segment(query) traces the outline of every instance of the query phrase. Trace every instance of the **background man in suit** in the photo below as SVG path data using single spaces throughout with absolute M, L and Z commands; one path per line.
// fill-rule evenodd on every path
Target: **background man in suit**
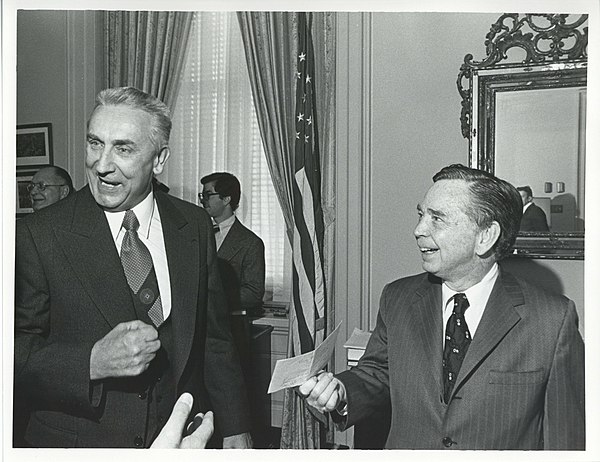
M 238 179 L 232 174 L 225 172 L 216 172 L 202 178 L 203 190 L 199 197 L 204 208 L 213 219 L 215 224 L 215 235 L 222 281 L 229 304 L 232 313 L 247 312 L 256 312 L 261 310 L 265 288 L 265 268 L 264 245 L 261 239 L 238 220 L 234 213 L 238 207 L 241 195 L 241 188 Z
M 225 172 L 216 172 L 202 178 L 203 190 L 199 197 L 203 207 L 213 219 L 219 270 L 230 312 L 231 328 L 251 398 L 251 410 L 254 417 L 259 415 L 262 402 L 256 394 L 264 395 L 267 391 L 256 389 L 255 366 L 252 362 L 251 346 L 251 321 L 248 316 L 261 313 L 265 286 L 265 267 L 264 244 L 258 236 L 239 221 L 235 214 L 240 202 L 241 188 L 239 181 L 233 174 Z M 253 440 L 260 448 L 262 444 L 261 422 L 257 420 L 253 425 Z
M 210 219 L 201 208 L 152 189 L 152 177 L 161 173 L 170 154 L 168 145 L 171 123 L 168 107 L 152 96 L 130 87 L 101 91 L 89 121 L 85 162 L 88 186 L 52 207 L 18 221 L 16 238 L 15 341 L 15 388 L 26 395 L 34 409 L 24 437 L 29 445 L 39 447 L 148 447 L 158 434 L 179 395 L 187 391 L 196 398 L 195 410 L 212 408 L 226 447 L 250 447 L 249 416 L 242 376 L 227 320 L 226 305 L 218 273 L 215 245 Z
M 531 188 L 527 186 L 517 188 L 521 197 L 523 206 L 523 214 L 520 226 L 520 231 L 539 231 L 548 232 L 549 228 L 547 222 L 547 218 L 545 212 L 533 202 L 533 194 Z
M 460 449 L 585 449 L 584 390 L 584 352 L 573 302 L 562 296 L 547 293 L 499 268 L 497 261 L 508 254 L 517 234 L 522 208 L 519 194 L 514 187 L 488 173 L 454 164 L 434 175 L 434 183 L 417 208 L 419 219 L 414 233 L 426 273 L 397 280 L 384 288 L 376 325 L 364 355 L 356 367 L 334 377 L 328 372 L 308 380 L 299 389 L 311 406 L 328 413 L 345 429 L 378 410 L 391 406 L 391 427 L 386 444 L 387 448 Z
M 36 212 L 65 198 L 71 194 L 74 190 L 72 180 L 68 172 L 60 167 L 54 166 L 49 166 L 38 170 L 27 187 L 30 195 L 33 210 Z

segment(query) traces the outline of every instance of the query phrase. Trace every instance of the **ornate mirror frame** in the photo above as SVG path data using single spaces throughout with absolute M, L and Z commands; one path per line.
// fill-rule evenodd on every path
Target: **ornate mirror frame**
M 512 13 L 502 15 L 491 27 L 485 41 L 487 55 L 482 61 L 475 61 L 470 53 L 466 55 L 457 79 L 458 90 L 462 98 L 461 125 L 463 136 L 469 139 L 469 165 L 495 174 L 496 98 L 499 92 L 574 87 L 585 87 L 587 83 L 587 46 L 588 40 L 587 15 L 551 14 L 520 14 Z M 516 257 L 557 259 L 584 259 L 584 232 L 519 232 L 512 255 Z M 519 62 L 510 61 L 507 51 L 519 47 L 526 57 Z

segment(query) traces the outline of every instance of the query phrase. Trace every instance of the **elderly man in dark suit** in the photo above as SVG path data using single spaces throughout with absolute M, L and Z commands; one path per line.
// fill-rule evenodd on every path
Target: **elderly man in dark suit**
M 545 212 L 533 202 L 533 194 L 531 188 L 527 186 L 517 188 L 521 197 L 523 208 L 523 214 L 520 226 L 520 231 L 535 231 L 548 232 L 549 229 Z
M 171 123 L 168 108 L 157 99 L 132 87 L 109 89 L 100 92 L 89 121 L 85 162 L 88 185 L 69 197 L 18 222 L 16 236 L 15 343 L 15 389 L 30 401 L 34 409 L 25 434 L 26 444 L 37 447 L 149 447 L 164 424 L 180 394 L 190 392 L 196 400 L 192 416 L 198 410 L 213 409 L 224 447 L 250 447 L 250 419 L 241 372 L 227 320 L 227 311 L 217 267 L 216 251 L 210 218 L 200 207 L 152 189 L 152 177 L 161 173 L 170 153 L 168 145 Z
M 426 273 L 397 280 L 384 287 L 375 330 L 357 367 L 336 376 L 324 372 L 310 379 L 298 388 L 310 404 L 322 411 L 333 411 L 331 416 L 346 428 L 379 410 L 391 407 L 391 426 L 385 447 L 414 449 L 585 449 L 584 388 L 584 345 L 577 326 L 577 314 L 573 302 L 563 296 L 548 293 L 502 270 L 496 262 L 508 254 L 517 234 L 522 211 L 519 194 L 514 187 L 488 173 L 453 164 L 434 175 L 434 183 L 417 208 L 419 220 L 414 233 Z

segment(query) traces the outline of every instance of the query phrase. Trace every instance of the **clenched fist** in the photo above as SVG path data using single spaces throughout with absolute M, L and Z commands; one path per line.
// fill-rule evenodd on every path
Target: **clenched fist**
M 91 351 L 90 364 L 90 380 L 95 380 L 113 377 L 126 377 L 139 375 L 147 369 L 160 347 L 157 330 L 152 326 L 138 320 L 119 324 L 104 337 L 95 343 Z

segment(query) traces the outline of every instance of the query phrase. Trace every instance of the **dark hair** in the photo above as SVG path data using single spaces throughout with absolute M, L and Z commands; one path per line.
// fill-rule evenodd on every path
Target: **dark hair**
M 495 220 L 500 226 L 500 235 L 493 247 L 496 260 L 500 260 L 509 254 L 518 232 L 522 215 L 522 201 L 520 195 L 514 186 L 490 173 L 481 170 L 470 168 L 460 164 L 453 164 L 440 170 L 433 178 L 434 183 L 440 180 L 462 180 L 468 183 L 470 194 L 470 200 L 465 213 L 482 229 L 489 227 Z
M 201 183 L 204 185 L 211 182 L 214 182 L 214 186 L 215 192 L 219 193 L 220 197 L 230 197 L 230 205 L 233 211 L 234 211 L 238 208 L 241 194 L 241 187 L 239 181 L 233 174 L 226 172 L 216 172 L 206 176 L 201 179 Z
M 144 111 L 151 115 L 153 120 L 153 124 L 150 128 L 150 137 L 158 152 L 169 143 L 170 132 L 172 125 L 170 112 L 167 106 L 157 98 L 134 87 L 119 87 L 105 89 L 98 93 L 96 100 L 96 104 L 94 111 L 100 106 L 128 106 L 134 109 L 139 109 Z
M 50 166 L 42 168 L 37 172 L 44 170 L 48 170 L 52 172 L 52 174 L 61 179 L 65 182 L 65 185 L 69 187 L 69 191 L 68 195 L 74 192 L 73 182 L 68 172 L 64 169 L 60 167 L 56 166 Z
M 528 197 L 533 197 L 532 189 L 528 186 L 523 186 L 521 187 L 516 187 L 517 191 L 524 191 L 526 192 Z

